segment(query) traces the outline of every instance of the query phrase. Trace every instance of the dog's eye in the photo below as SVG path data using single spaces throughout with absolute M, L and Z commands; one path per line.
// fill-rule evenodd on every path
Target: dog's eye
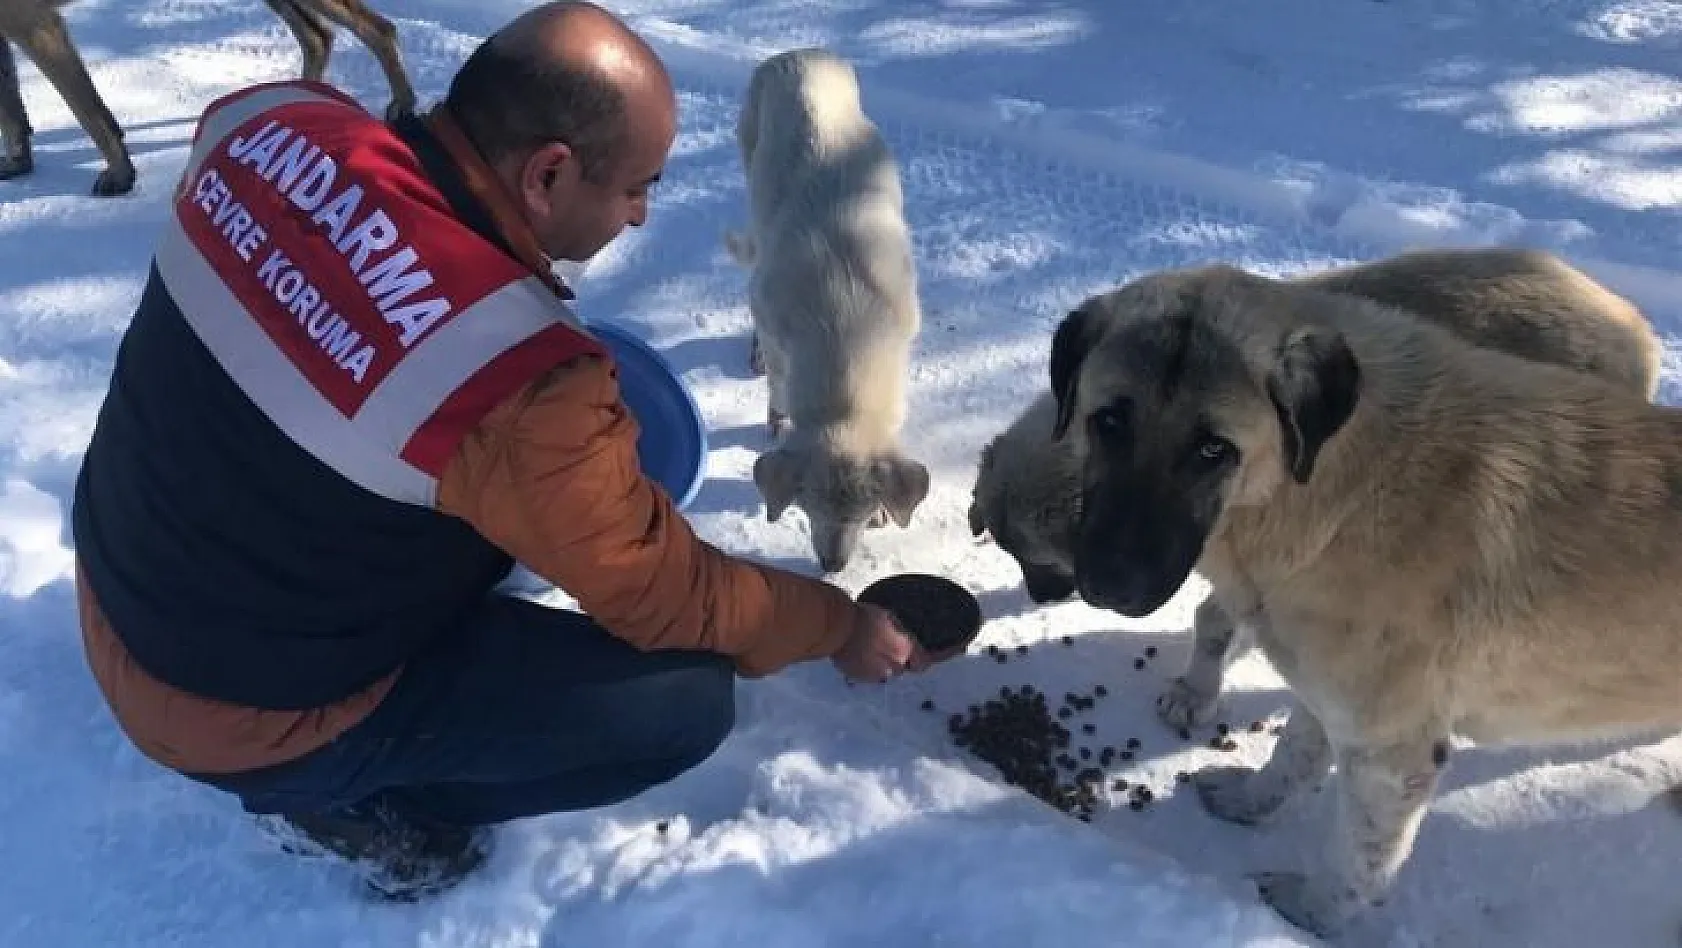
M 1217 467 L 1226 463 L 1237 455 L 1237 447 L 1226 439 L 1216 436 L 1206 436 L 1200 440 L 1195 450 L 1195 458 L 1199 465 L 1207 469 Z
M 1114 406 L 1106 406 L 1095 411 L 1091 417 L 1090 422 L 1093 431 L 1099 435 L 1110 436 L 1118 435 L 1123 431 L 1125 423 L 1121 414 Z

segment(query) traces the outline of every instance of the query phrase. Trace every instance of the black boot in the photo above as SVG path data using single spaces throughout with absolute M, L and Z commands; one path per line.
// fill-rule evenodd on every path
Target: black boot
M 483 828 L 437 825 L 403 814 L 387 800 L 376 799 L 330 813 L 285 813 L 270 821 L 270 830 L 280 837 L 282 848 L 295 854 L 309 856 L 332 855 L 351 863 L 363 873 L 363 881 L 376 896 L 391 901 L 413 902 L 451 888 L 484 862 L 489 853 L 489 833 Z

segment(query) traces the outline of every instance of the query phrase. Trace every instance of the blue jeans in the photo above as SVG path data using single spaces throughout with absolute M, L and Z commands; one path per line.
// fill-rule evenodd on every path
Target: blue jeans
M 586 616 L 494 593 L 467 624 L 410 661 L 387 697 L 367 718 L 322 748 L 293 761 L 235 775 L 188 776 L 237 795 L 251 813 L 329 812 L 379 798 L 418 820 L 459 826 L 482 825 L 544 813 L 582 809 L 616 803 L 682 774 L 709 757 L 734 726 L 734 666 L 723 656 L 702 651 L 641 651 L 613 637 Z

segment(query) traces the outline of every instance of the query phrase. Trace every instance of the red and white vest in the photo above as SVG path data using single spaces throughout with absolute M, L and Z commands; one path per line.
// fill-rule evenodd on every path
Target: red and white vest
M 460 440 L 489 410 L 544 370 L 580 353 L 605 353 L 545 282 L 460 221 L 397 133 L 326 84 L 299 80 L 256 86 L 222 98 L 205 111 L 156 253 L 156 265 L 164 281 L 193 329 L 228 374 L 274 424 L 320 461 L 366 490 L 403 503 L 432 506 L 443 467 Z

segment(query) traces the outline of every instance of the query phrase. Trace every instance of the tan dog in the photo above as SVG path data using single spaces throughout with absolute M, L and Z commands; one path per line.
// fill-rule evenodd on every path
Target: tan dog
M 97 90 L 58 10 L 73 0 L 0 0 L 0 181 L 20 177 L 33 171 L 32 130 L 21 96 L 16 64 L 10 45 L 15 43 L 27 54 L 62 97 L 107 162 L 92 190 L 96 196 L 117 196 L 131 191 L 137 175 L 121 127 Z M 389 118 L 412 110 L 417 99 L 400 59 L 394 25 L 360 0 L 264 0 L 294 34 L 303 56 L 303 78 L 321 80 L 333 45 L 333 22 L 350 29 L 375 53 L 394 94 L 387 111 Z
M 1217 266 L 1156 274 L 1084 303 L 1064 320 L 1054 336 L 1050 370 L 1059 408 L 1054 430 L 1081 463 L 1083 491 L 1075 576 L 1083 599 L 1126 615 L 1144 617 L 1162 606 L 1196 568 L 1225 614 L 1254 621 L 1258 643 L 1300 701 L 1264 769 L 1210 768 L 1196 778 L 1200 798 L 1214 815 L 1243 824 L 1265 819 L 1300 788 L 1321 782 L 1336 761 L 1339 810 L 1324 867 L 1308 874 L 1272 872 L 1258 878 L 1263 897 L 1295 925 L 1327 935 L 1386 892 L 1404 862 L 1457 735 L 1484 744 L 1549 744 L 1665 732 L 1682 721 L 1682 410 L 1653 405 L 1641 394 L 1593 375 L 1474 346 L 1437 327 L 1372 301 Z
M 1402 308 L 1473 343 L 1599 375 L 1652 399 L 1656 391 L 1662 351 L 1659 339 L 1638 308 L 1551 253 L 1524 249 L 1486 248 L 1411 251 L 1378 260 L 1291 278 L 1290 282 L 1334 290 Z M 1073 528 L 1079 509 L 1080 476 L 1066 442 L 1054 441 L 1055 399 L 1048 391 L 982 450 L 969 513 L 969 526 L 976 537 L 988 533 L 1019 565 L 1029 597 L 1036 603 L 1060 601 L 1075 593 Z M 1207 724 L 1219 711 L 1218 698 L 1226 668 L 1249 647 L 1248 626 L 1234 623 L 1212 598 L 1198 609 L 1191 664 L 1158 701 L 1158 711 L 1169 726 L 1181 728 Z

